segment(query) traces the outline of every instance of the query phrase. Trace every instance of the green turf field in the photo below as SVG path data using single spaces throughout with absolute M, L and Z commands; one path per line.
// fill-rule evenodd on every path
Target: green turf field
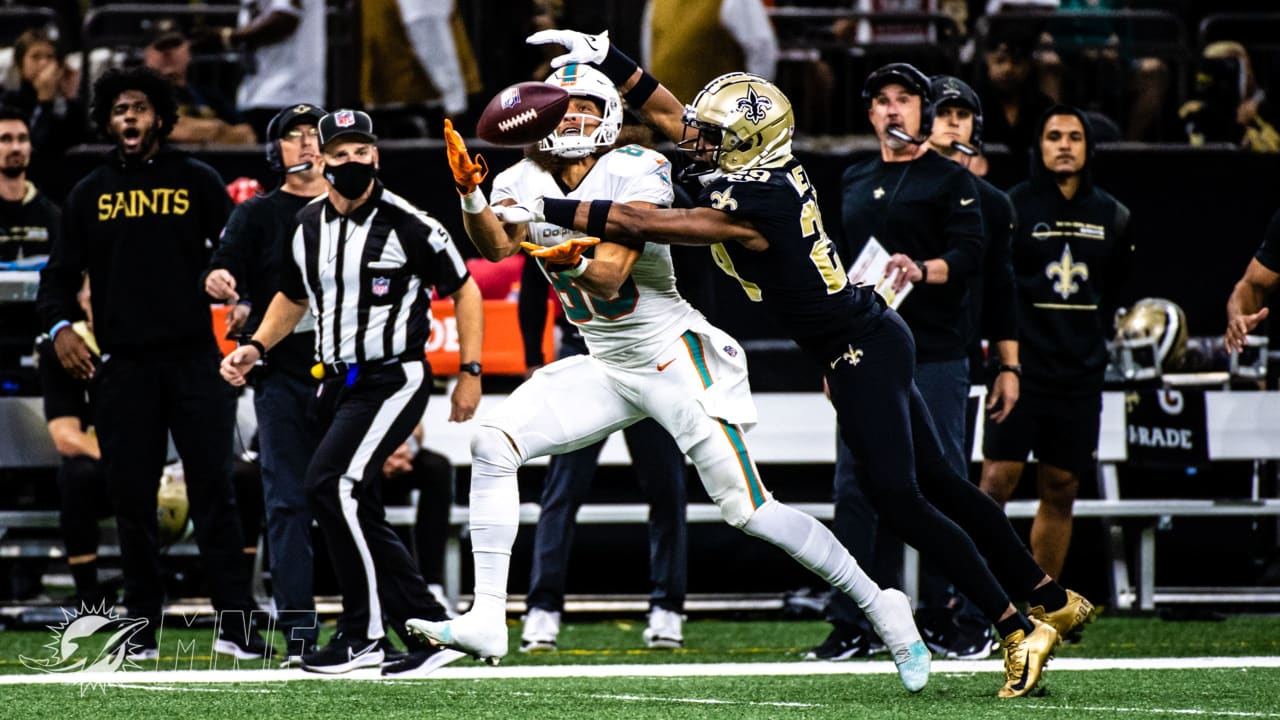
M 425 680 L 380 680 L 369 670 L 363 679 L 302 679 L 299 671 L 262 670 L 262 664 L 241 663 L 242 672 L 201 674 L 189 670 L 229 669 L 229 660 L 210 657 L 211 631 L 164 632 L 159 662 L 143 663 L 139 674 L 137 683 L 116 672 L 104 688 L 83 687 L 77 683 L 28 684 L 42 675 L 25 667 L 19 657 L 48 657 L 49 632 L 13 631 L 0 633 L 0 691 L 0 718 L 235 718 L 705 718 L 1015 718 L 1280 718 L 1280 616 L 1236 616 L 1222 622 L 1165 622 L 1152 618 L 1105 617 L 1090 627 L 1082 643 L 1063 647 L 1048 674 L 1042 697 L 1001 701 L 993 696 L 1002 681 L 997 662 L 937 663 L 928 687 L 916 697 L 904 692 L 885 658 L 832 664 L 801 661 L 803 651 L 823 638 L 827 626 L 814 622 L 692 620 L 687 625 L 685 651 L 640 650 L 643 621 L 568 623 L 560 635 L 560 653 L 528 656 L 515 652 L 497 669 L 463 659 Z M 518 646 L 518 627 L 512 624 L 512 648 Z

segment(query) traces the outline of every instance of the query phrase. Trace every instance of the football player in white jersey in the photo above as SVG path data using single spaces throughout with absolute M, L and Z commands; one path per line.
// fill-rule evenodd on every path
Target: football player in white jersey
M 707 491 L 728 524 L 774 544 L 857 601 L 894 655 L 903 684 L 915 693 L 928 681 L 930 655 L 915 627 L 909 599 L 897 590 L 881 591 L 821 522 L 772 498 L 761 482 L 742 433 L 757 419 L 748 386 L 745 356 L 738 341 L 713 326 L 677 293 L 669 248 L 653 244 L 602 242 L 561 228 L 509 216 L 518 200 L 544 196 L 613 201 L 648 208 L 671 204 L 670 165 L 662 155 L 633 145 L 598 153 L 615 142 L 621 121 L 621 105 L 615 87 L 594 68 L 570 64 L 549 79 L 571 91 L 570 106 L 560 128 L 538 146 L 567 161 L 558 179 L 527 159 L 496 177 L 492 208 L 478 187 L 486 167 L 469 157 L 460 137 L 449 126 L 446 131 L 450 160 L 462 199 L 465 229 L 483 256 L 495 262 L 524 248 L 537 260 L 562 298 L 568 318 L 578 325 L 592 354 L 565 358 L 541 368 L 494 411 L 482 418 L 472 443 L 471 530 L 475 568 L 475 601 L 470 612 L 447 622 L 409 620 L 408 630 L 433 642 L 462 650 L 494 664 L 508 652 L 505 619 L 510 553 L 519 525 L 518 468 L 531 458 L 567 452 L 593 443 L 648 416 L 659 421 L 695 465 Z M 602 99 L 603 115 L 592 98 Z M 594 257 L 582 256 L 593 245 Z

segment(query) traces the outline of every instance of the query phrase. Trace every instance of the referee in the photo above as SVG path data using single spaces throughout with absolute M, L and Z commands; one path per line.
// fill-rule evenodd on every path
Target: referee
M 423 350 L 430 331 L 430 288 L 455 300 L 461 361 L 464 369 L 452 397 L 451 421 L 470 420 L 480 399 L 479 359 L 483 326 L 482 296 L 445 228 L 377 181 L 378 152 L 370 118 L 363 111 L 339 110 L 321 117 L 318 128 L 329 192 L 302 210 L 288 251 L 292 262 L 281 263 L 280 286 L 253 338 L 222 361 L 222 376 L 237 386 L 256 362 L 290 334 L 309 308 L 316 322 L 317 374 L 323 376 L 316 407 L 323 434 L 305 475 L 311 509 L 325 536 L 345 602 L 337 633 L 327 646 L 302 656 L 303 669 L 332 674 L 381 665 L 384 659 L 384 611 L 397 629 L 410 617 L 446 618 L 444 608 L 430 595 L 414 561 L 386 519 L 381 497 L 381 469 L 388 456 L 407 438 L 425 410 L 433 378 Z M 427 646 L 404 633 L 409 655 L 384 667 L 382 674 L 403 677 L 425 674 L 462 654 Z

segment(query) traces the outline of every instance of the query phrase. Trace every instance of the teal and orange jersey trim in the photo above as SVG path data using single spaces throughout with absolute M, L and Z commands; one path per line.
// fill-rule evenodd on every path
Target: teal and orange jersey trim
M 736 426 L 721 419 L 717 419 L 726 437 L 733 448 L 750 494 L 753 509 L 760 507 L 765 501 L 763 487 L 756 467 L 750 456 L 740 429 Z M 709 388 L 713 381 L 706 360 L 704 347 L 699 337 L 691 331 L 686 331 L 681 338 L 687 349 L 704 388 Z

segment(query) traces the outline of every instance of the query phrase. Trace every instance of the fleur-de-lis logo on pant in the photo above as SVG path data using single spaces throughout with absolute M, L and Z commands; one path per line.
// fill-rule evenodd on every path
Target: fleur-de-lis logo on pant
M 1075 280 L 1076 276 L 1081 280 L 1089 280 L 1089 271 L 1086 263 L 1074 263 L 1069 244 L 1065 246 L 1059 262 L 1051 263 L 1046 267 L 1045 275 L 1050 279 L 1058 278 L 1053 285 L 1053 291 L 1065 300 L 1069 299 L 1071 295 L 1079 291 L 1079 287 Z
M 854 366 L 858 365 L 863 357 L 864 351 L 860 349 L 855 349 L 851 344 L 845 352 L 830 362 L 830 366 L 833 370 L 842 361 Z
M 742 111 L 746 119 L 753 124 L 758 124 L 764 119 L 766 111 L 773 107 L 772 101 L 769 97 L 760 95 L 749 84 L 747 96 L 738 99 L 736 109 Z

